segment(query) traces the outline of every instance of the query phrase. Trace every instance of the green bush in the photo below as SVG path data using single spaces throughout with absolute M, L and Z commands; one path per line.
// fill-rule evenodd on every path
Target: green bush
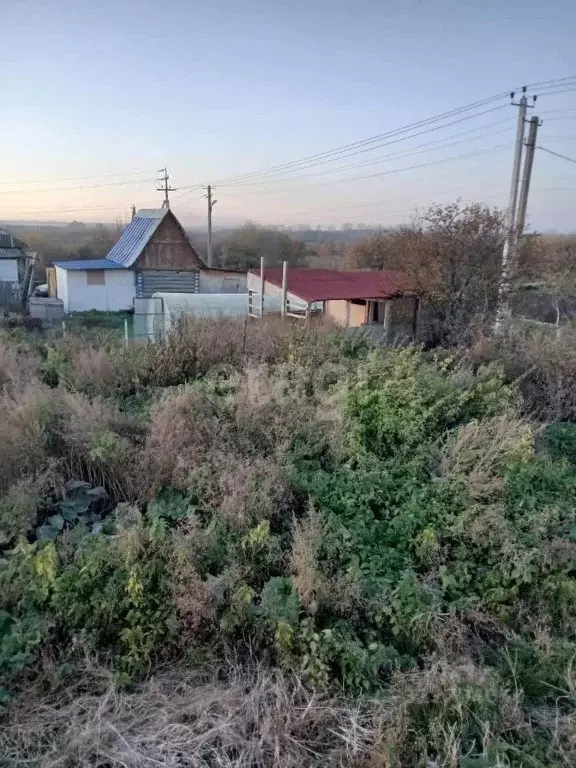
M 121 535 L 113 541 L 101 535 L 85 539 L 73 559 L 63 567 L 53 584 L 50 606 L 60 630 L 74 642 L 79 642 L 89 649 L 105 653 L 113 664 L 129 675 L 144 671 L 169 648 L 172 610 L 170 576 L 166 561 L 158 546 L 135 529 Z
M 564 458 L 571 463 L 576 465 L 576 424 L 570 423 L 555 423 L 547 426 L 545 434 L 549 453 L 555 458 Z

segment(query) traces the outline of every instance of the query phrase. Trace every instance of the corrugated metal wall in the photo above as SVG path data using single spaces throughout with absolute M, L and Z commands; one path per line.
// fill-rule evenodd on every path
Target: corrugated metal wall
M 136 295 L 140 298 L 149 298 L 155 293 L 161 292 L 168 293 L 199 293 L 199 270 L 185 271 L 167 271 L 140 271 L 136 273 Z

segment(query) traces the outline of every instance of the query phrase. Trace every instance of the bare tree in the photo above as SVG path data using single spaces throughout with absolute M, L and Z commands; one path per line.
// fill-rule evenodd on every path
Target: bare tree
M 247 222 L 219 243 L 214 249 L 217 263 L 221 266 L 240 269 L 249 269 L 259 265 L 261 256 L 265 257 L 268 266 L 281 263 L 285 260 L 294 265 L 305 262 L 309 254 L 307 247 L 279 228 L 263 226 L 251 222 Z
M 355 246 L 353 258 L 356 266 L 377 269 L 402 269 L 412 278 L 424 302 L 423 322 L 427 340 L 432 344 L 452 345 L 468 342 L 473 334 L 490 323 L 495 311 L 501 267 L 501 252 L 505 230 L 503 213 L 480 204 L 463 205 L 457 202 L 445 205 L 434 205 L 416 215 L 411 225 L 389 234 L 382 234 Z

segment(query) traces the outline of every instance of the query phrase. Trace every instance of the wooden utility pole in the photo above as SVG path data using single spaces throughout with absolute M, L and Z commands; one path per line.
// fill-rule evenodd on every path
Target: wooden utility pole
M 522 156 L 524 142 L 526 115 L 527 109 L 534 105 L 529 105 L 526 96 L 526 87 L 523 87 L 519 102 L 510 102 L 518 108 L 517 130 L 508 207 L 506 219 L 506 236 L 502 253 L 502 263 L 495 326 L 496 333 L 502 331 L 510 316 L 509 301 L 511 266 L 516 263 L 517 240 L 516 215 Z M 510 99 L 514 98 L 513 91 Z
M 538 127 L 542 124 L 537 116 L 533 116 L 530 120 L 528 138 L 526 144 L 526 150 L 522 181 L 519 200 L 516 227 L 517 230 L 516 235 L 517 241 L 522 237 L 525 225 L 529 190 L 530 186 L 535 150 Z
M 212 186 L 208 184 L 206 197 L 208 202 L 207 213 L 208 230 L 207 231 L 207 264 L 209 267 L 213 266 L 212 253 L 212 210 L 217 201 L 217 200 L 212 197 Z
M 169 175 L 166 167 L 157 171 L 163 174 L 157 182 L 162 185 L 157 188 L 157 191 L 164 192 L 164 200 L 161 207 L 169 209 L 170 207 L 169 196 L 169 192 L 174 191 L 178 188 L 169 187 Z

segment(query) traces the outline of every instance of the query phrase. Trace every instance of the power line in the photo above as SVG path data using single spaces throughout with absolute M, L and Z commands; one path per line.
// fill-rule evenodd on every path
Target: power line
M 478 150 L 474 152 L 463 154 L 415 165 L 397 169 L 392 169 L 387 171 L 353 177 L 349 179 L 333 180 L 326 182 L 320 182 L 321 184 L 344 183 L 379 177 L 405 171 L 444 163 L 456 160 L 470 158 L 483 154 L 504 149 L 509 148 L 509 144 L 503 144 L 482 150 Z
M 568 88 L 560 90 L 550 91 L 545 91 L 539 95 L 545 96 L 545 97 L 565 94 L 568 93 L 572 93 L 576 92 L 576 87 L 572 88 Z M 576 82 L 572 85 L 576 86 Z
M 484 149 L 427 162 L 401 168 L 390 169 L 386 171 L 347 178 L 316 182 L 310 184 L 298 185 L 297 188 L 307 187 L 322 186 L 328 184 L 339 184 L 353 182 L 412 170 L 462 159 L 474 157 L 484 154 L 509 148 L 510 144 L 503 144 Z M 269 194 L 271 190 L 253 190 L 249 194 Z M 286 188 L 281 190 L 273 190 L 273 192 L 287 192 Z M 278 180 L 277 183 L 281 183 L 287 180 Z M 243 196 L 248 193 L 242 192 Z
M 120 204 L 118 205 L 104 206 L 84 207 L 60 209 L 38 210 L 40 209 L 19 211 L 19 216 L 46 215 L 51 214 L 72 213 L 93 211 L 118 210 L 124 207 Z
M 546 136 L 545 139 L 547 142 L 554 141 L 563 141 L 576 140 L 576 135 L 569 135 L 557 136 L 551 135 L 553 136 Z
M 283 172 L 290 172 L 300 170 L 305 170 L 368 152 L 415 138 L 433 131 L 440 130 L 503 108 L 503 104 L 498 106 L 473 115 L 464 117 L 439 126 L 435 126 L 404 137 L 396 138 L 391 141 L 387 141 L 368 148 L 361 149 L 357 151 L 343 155 L 322 160 L 297 167 L 287 169 Z M 270 182 L 270 176 L 281 171 L 277 171 L 269 174 L 263 175 L 263 182 L 258 178 L 242 180 L 235 182 L 224 183 L 222 186 L 242 186 Z M 427 142 L 427 144 L 440 143 L 445 140 L 479 130 L 488 126 L 479 126 L 467 131 L 440 139 L 433 142 Z M 360 167 L 363 165 L 369 165 L 376 161 L 376 157 L 367 161 L 350 167 Z M 492 124 L 500 124 L 507 121 L 496 121 Z M 410 154 L 411 150 L 406 150 L 402 155 Z M 297 177 L 286 177 L 289 178 L 299 178 Z M 417 147 L 422 146 L 426 145 L 417 145 Z
M 400 128 L 341 146 L 331 150 L 327 150 L 292 161 L 259 170 L 224 178 L 217 181 L 220 186 L 236 185 L 240 186 L 242 182 L 255 182 L 260 178 L 264 178 L 282 172 L 290 172 L 331 162 L 365 152 L 369 152 L 393 142 L 377 143 L 385 139 L 390 139 L 418 128 L 428 126 L 425 130 L 411 136 L 401 138 L 396 141 L 403 141 L 429 131 L 449 127 L 452 123 L 437 126 L 433 124 L 495 102 L 505 97 L 509 93 L 501 93 L 485 99 L 478 101 Z M 554 88 L 562 89 L 566 86 L 576 85 L 576 75 L 549 80 L 529 84 L 529 88 L 541 86 L 553 95 Z M 173 199 L 181 199 L 191 192 L 202 188 L 202 184 L 194 184 L 187 187 L 181 187 L 182 194 Z M 472 119 L 485 113 L 480 113 L 469 116 L 463 119 Z M 501 108 L 499 104 L 495 109 Z
M 313 161 L 322 160 L 330 156 L 340 155 L 354 149 L 379 142 L 419 128 L 428 126 L 438 122 L 489 104 L 508 96 L 508 93 L 501 94 L 457 108 L 447 112 L 410 124 L 394 130 L 379 134 L 335 148 L 331 150 L 327 150 L 286 163 L 224 179 L 217 182 L 220 184 L 231 181 L 239 181 L 249 177 L 259 176 L 277 171 L 282 171 L 288 168 L 294 168 Z
M 339 156 L 350 156 L 350 149 L 375 143 L 385 138 L 389 138 L 415 128 L 424 126 L 479 107 L 498 100 L 509 94 L 502 93 L 486 99 L 469 104 L 451 111 L 387 133 L 378 135 L 331 150 L 323 152 L 281 165 L 273 166 L 269 168 L 219 180 L 219 185 L 234 181 L 250 180 L 279 171 L 296 170 L 303 166 L 310 167 L 319 161 L 329 157 L 340 160 Z M 550 95 L 554 95 L 553 88 L 576 84 L 576 75 L 545 81 L 527 87 L 531 88 L 540 85 L 546 86 L 550 91 Z M 362 151 L 371 151 L 370 147 Z M 563 90 L 558 92 L 569 92 Z
M 576 80 L 576 74 L 556 79 L 542 81 L 528 84 L 526 87 L 531 89 L 546 86 L 558 85 L 566 81 Z M 520 90 L 519 88 L 514 90 Z
M 541 146 L 539 146 L 536 148 L 547 153 L 557 157 L 571 162 L 576 163 L 576 159 L 569 157 L 559 153 L 553 151 Z
M 391 153 L 358 163 L 336 167 L 332 169 L 296 176 L 275 178 L 258 181 L 224 185 L 226 187 L 255 186 L 305 178 L 313 178 L 317 176 L 373 165 L 391 160 L 409 157 L 426 152 L 447 148 L 471 141 L 506 133 L 506 129 L 500 131 L 481 134 L 477 136 L 458 141 L 438 141 L 426 142 L 401 152 Z M 445 138 L 449 139 L 459 137 L 489 126 L 482 126 L 468 131 L 461 132 Z M 503 121 L 495 121 L 493 125 L 509 122 L 513 118 L 508 118 Z
M 144 179 L 132 181 L 112 182 L 100 184 L 76 186 L 59 188 L 49 188 L 30 190 L 4 190 L 0 191 L 0 195 L 11 195 L 34 194 L 50 192 L 79 191 L 107 187 L 133 185 L 157 181 L 153 178 Z
M 186 190 L 180 195 L 173 197 L 174 200 L 178 200 L 184 197 L 189 194 L 193 191 L 198 190 L 202 190 L 204 185 L 198 184 L 194 184 L 196 185 L 182 186 L 178 190 Z
M 4 181 L 0 182 L 0 186 L 21 185 L 43 183 L 51 183 L 65 181 L 72 181 L 89 180 L 103 178 L 114 178 L 128 176 L 133 176 L 153 173 L 153 170 L 147 169 L 149 170 L 112 174 L 107 174 L 91 176 L 68 177 L 30 181 L 31 180 L 21 181 Z

